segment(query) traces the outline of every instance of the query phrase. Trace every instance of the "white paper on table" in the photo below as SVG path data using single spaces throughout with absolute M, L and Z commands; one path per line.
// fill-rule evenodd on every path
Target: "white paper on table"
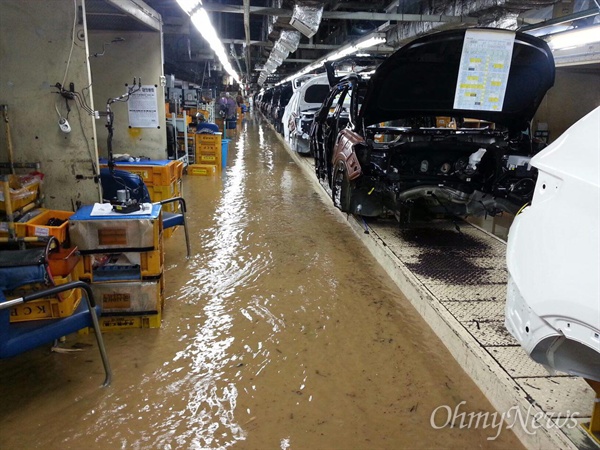
M 109 203 L 95 203 L 89 216 L 116 216 L 139 215 L 148 215 L 152 214 L 153 205 L 150 203 L 142 203 L 140 210 L 129 212 L 131 213 L 121 213 L 113 211 L 113 205 Z

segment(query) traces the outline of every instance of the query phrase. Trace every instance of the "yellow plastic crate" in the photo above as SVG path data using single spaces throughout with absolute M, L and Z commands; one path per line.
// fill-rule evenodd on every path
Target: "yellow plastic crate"
M 41 180 L 41 176 L 35 175 L 8 175 L 7 181 L 9 185 L 10 205 L 13 211 L 15 211 L 35 201 L 38 197 Z M 6 211 L 6 206 L 3 186 L 0 183 L 0 211 Z
M 221 133 L 214 134 L 204 133 L 195 133 L 195 141 L 197 146 L 202 145 L 212 145 L 220 147 L 221 143 L 222 135 Z
M 59 286 L 67 283 L 73 281 L 73 276 L 70 274 L 66 276 L 52 276 L 53 285 L 51 282 L 45 283 L 32 283 L 20 286 L 16 289 L 7 293 L 7 297 L 9 294 L 13 298 L 29 294 L 34 291 L 42 290 L 54 286 Z M 65 299 L 70 295 L 70 291 L 66 291 L 56 294 L 61 301 Z
M 210 152 L 215 151 L 215 152 L 221 149 L 222 144 L 219 140 L 219 143 L 198 145 L 196 148 L 196 152 L 203 151 L 208 151 Z
M 116 314 L 130 313 L 145 314 L 154 314 L 162 310 L 164 295 L 164 286 L 162 275 L 159 279 L 130 282 L 123 282 L 91 283 L 91 287 L 96 303 L 101 306 L 103 313 Z
M 42 237 L 55 236 L 60 243 L 66 242 L 68 235 L 68 219 L 75 213 L 70 211 L 47 210 L 25 223 L 26 225 L 26 235 L 32 237 Z M 63 221 L 63 223 L 57 226 L 47 225 L 50 219 L 55 219 Z
M 176 196 L 179 190 L 178 183 L 176 180 L 168 185 L 162 186 L 155 185 L 153 186 L 147 186 L 148 188 L 149 194 L 152 202 L 156 202 L 172 198 Z
M 221 153 L 220 148 L 218 152 L 201 152 L 196 155 L 196 160 L 200 164 L 205 164 L 221 166 Z
M 211 176 L 217 174 L 220 166 L 209 164 L 189 164 L 188 167 L 188 175 L 197 176 Z
M 176 164 L 174 165 L 175 173 L 175 181 L 178 181 L 182 179 L 183 175 L 183 171 L 185 167 L 185 164 L 181 161 L 178 160 L 173 162 Z
M 159 312 L 154 314 L 117 316 L 103 316 L 99 318 L 100 327 L 102 332 L 130 329 L 161 328 L 162 314 L 163 313 Z
M 152 186 L 148 187 L 148 189 L 152 202 L 157 202 L 162 200 L 166 200 L 171 198 L 180 196 L 180 192 L 179 181 L 176 181 L 167 186 Z M 179 204 L 175 202 L 173 202 L 162 205 L 162 210 L 169 212 L 177 212 Z
M 26 212 L 17 222 L 13 222 L 15 229 L 16 237 L 27 237 L 27 222 L 47 210 L 48 209 L 42 208 L 35 208 L 30 211 Z M 8 236 L 8 222 L 0 222 L 0 237 L 4 237 Z
M 164 263 L 164 252 L 162 248 L 149 252 L 142 252 L 140 255 L 142 271 L 142 277 L 154 277 L 162 275 L 163 271 Z
M 163 186 L 171 184 L 178 179 L 178 175 L 181 172 L 183 163 L 181 161 L 173 160 L 163 166 L 147 164 L 149 165 L 137 164 L 125 164 L 119 163 L 114 166 L 118 169 L 127 171 L 139 175 L 147 186 Z M 107 167 L 107 164 L 101 164 L 101 167 Z
M 71 289 L 52 297 L 46 297 L 18 305 L 10 309 L 10 322 L 19 322 L 46 319 L 60 318 L 70 316 L 76 310 L 80 303 L 82 298 L 82 294 L 80 289 Z M 6 298 L 16 298 L 10 296 Z
M 142 252 L 136 254 L 139 258 L 139 264 L 134 260 L 130 264 L 126 264 L 106 266 L 104 271 L 96 271 L 97 276 L 94 278 L 94 270 L 93 266 L 95 262 L 104 259 L 108 260 L 110 259 L 117 260 L 122 254 L 119 253 L 83 255 L 83 269 L 80 278 L 93 282 L 111 282 L 134 281 L 149 277 L 157 277 L 163 274 L 164 260 L 164 253 L 161 248 L 152 251 Z M 114 273 L 114 280 L 107 279 Z
M 197 161 L 199 159 L 200 155 L 205 154 L 220 154 L 222 150 L 222 145 L 217 146 L 215 145 L 202 145 L 196 147 L 195 156 Z
M 26 237 L 27 232 L 27 228 L 26 223 L 14 222 L 13 225 L 14 225 L 15 233 L 16 237 Z M 8 222 L 0 222 L 0 237 L 7 237 L 8 235 L 9 226 Z

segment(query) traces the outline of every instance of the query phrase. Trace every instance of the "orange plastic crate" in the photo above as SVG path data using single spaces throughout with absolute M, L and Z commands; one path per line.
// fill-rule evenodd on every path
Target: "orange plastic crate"
M 68 220 L 74 213 L 70 211 L 47 210 L 35 217 L 26 223 L 26 235 L 32 237 L 44 237 L 53 236 L 57 238 L 61 244 L 67 240 L 68 232 Z M 64 222 L 57 226 L 47 225 L 50 219 L 56 219 L 61 220 Z

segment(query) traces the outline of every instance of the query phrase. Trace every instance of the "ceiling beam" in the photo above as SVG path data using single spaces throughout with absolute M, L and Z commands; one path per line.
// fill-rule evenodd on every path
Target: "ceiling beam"
M 106 2 L 129 16 L 157 31 L 161 31 L 161 18 L 159 14 L 142 1 L 136 2 L 132 0 L 106 0 Z
M 474 17 L 443 15 L 418 14 L 379 13 L 365 12 L 323 11 L 322 19 L 359 20 L 381 21 L 385 22 L 390 21 L 413 22 L 441 22 L 464 23 L 477 23 L 478 19 Z M 287 10 L 275 8 L 255 7 L 249 6 L 249 14 L 277 16 L 281 18 L 285 18 L 292 17 L 292 10 Z M 204 9 L 209 12 L 216 12 L 240 14 L 244 14 L 244 7 L 239 5 L 229 5 L 212 3 L 203 5 Z

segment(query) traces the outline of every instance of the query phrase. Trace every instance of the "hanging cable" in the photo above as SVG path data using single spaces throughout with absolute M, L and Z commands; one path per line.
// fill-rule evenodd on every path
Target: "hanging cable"
M 74 12 L 74 16 L 72 28 L 71 39 L 71 44 L 64 75 L 61 85 L 63 87 L 66 81 L 69 69 L 75 43 L 75 34 L 77 15 L 77 4 L 76 0 L 73 0 Z M 63 118 L 58 108 L 58 99 L 55 103 L 55 109 L 59 118 L 59 120 Z
M 72 33 L 71 46 L 63 79 L 62 84 L 64 86 L 67 76 L 72 56 L 73 50 L 75 43 L 75 33 L 77 14 L 77 5 L 76 0 L 73 0 L 74 8 L 74 18 L 72 28 Z

